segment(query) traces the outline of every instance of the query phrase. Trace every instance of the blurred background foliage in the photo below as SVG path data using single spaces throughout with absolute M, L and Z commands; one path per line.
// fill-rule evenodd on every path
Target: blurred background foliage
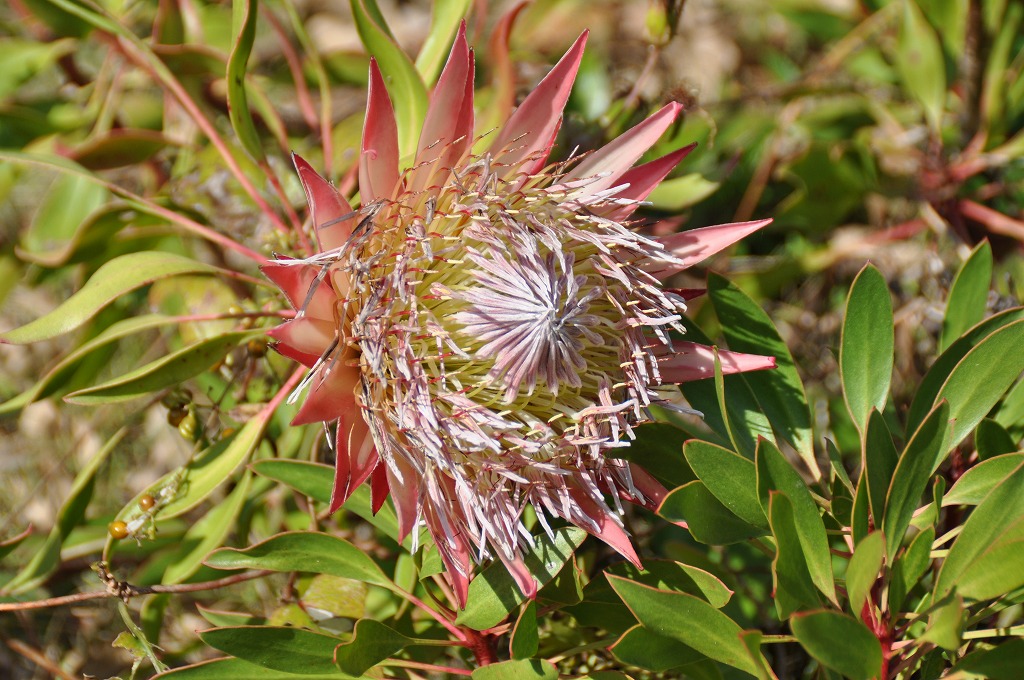
M 526 91 L 584 28 L 593 31 L 555 154 L 597 148 L 671 99 L 687 105 L 682 121 L 651 151 L 652 158 L 695 141 L 700 145 L 650 199 L 646 229 L 669 230 L 766 217 L 775 223 L 712 264 L 767 312 L 791 352 L 807 393 L 819 461 L 827 437 L 849 469 L 858 468 L 860 433 L 844 402 L 838 358 L 847 291 L 866 261 L 874 263 L 893 299 L 895 367 L 885 419 L 901 422 L 935 357 L 980 319 L 1020 304 L 1024 264 L 1024 5 L 1012 0 L 663 0 L 553 0 L 526 4 L 507 27 L 497 23 L 513 5 L 495 1 L 381 2 L 379 10 L 429 86 L 446 56 L 451 34 L 436 29 L 468 10 L 469 41 L 476 47 L 480 120 Z M 350 193 L 365 102 L 368 39 L 347 2 L 268 0 L 260 3 L 172 0 L 12 0 L 0 6 L 0 328 L 17 328 L 55 308 L 105 263 L 120 255 L 155 250 L 189 256 L 223 268 L 255 273 L 244 253 L 197 237 L 206 226 L 263 255 L 296 250 L 294 222 L 304 200 L 287 155 L 295 150 Z M 96 588 L 90 564 L 108 541 L 107 526 L 159 479 L 185 464 L 201 444 L 231 443 L 232 432 L 253 419 L 288 376 L 289 365 L 248 332 L 282 305 L 272 292 L 240 279 L 177 276 L 119 297 L 74 334 L 0 349 L 0 511 L 9 539 L 32 523 L 36 534 L 11 543 L 3 575 L 37 598 Z M 138 651 L 110 647 L 125 624 L 112 605 L 6 615 L 0 620 L 0 666 L 13 678 L 51 677 L 53 664 L 97 677 L 128 672 Z M 748 542 L 721 547 L 638 511 L 630 524 L 645 552 L 706 567 L 737 593 L 722 610 L 743 627 L 784 634 L 772 593 L 772 562 Z M 310 527 L 307 497 L 248 473 L 209 497 L 233 519 L 208 537 L 204 553 L 230 539 Z M 113 565 L 133 583 L 144 585 L 217 577 L 180 543 L 201 515 L 184 510 L 144 544 L 120 543 Z M 63 404 L 60 398 L 205 340 L 211 343 L 187 391 L 162 384 L 152 397 L 91 407 Z M 548 619 L 542 642 L 585 651 L 564 657 L 564 672 L 586 673 L 611 664 L 612 655 L 579 632 L 589 624 L 619 635 L 633 623 L 624 607 L 606 608 L 613 587 L 601 576 L 567 617 Z M 187 599 L 147 599 L 138 619 L 172 664 L 210 657 L 194 629 L 245 622 L 236 615 L 199 614 Z M 306 605 L 339 584 L 283 578 L 200 598 L 210 608 L 266 612 L 266 621 L 307 625 Z M 260 421 L 267 429 L 253 457 L 293 457 L 314 447 L 314 429 L 289 430 L 287 406 Z M 796 645 L 772 645 L 770 662 L 779 678 L 831 674 Z M 365 521 L 343 512 L 334 527 L 349 540 L 388 560 Z M 951 316 L 944 306 L 958 271 L 990 283 Z M 682 461 L 679 447 L 657 436 L 661 425 L 636 447 L 638 454 Z M 589 543 L 575 555 L 581 574 L 608 567 L 608 552 Z M 708 336 L 722 338 L 712 304 L 697 299 L 690 315 Z M 358 601 L 349 617 L 390 607 L 361 593 L 327 594 L 331 603 Z M 169 326 L 141 314 L 217 316 L 219 321 Z M 25 572 L 53 525 L 60 537 L 48 561 Z M 1024 419 L 1009 414 L 998 423 L 1019 451 Z M 635 657 L 624 666 L 638 678 L 659 674 Z M 733 677 L 715 665 L 692 669 L 692 677 Z M 676 487 L 695 478 L 661 471 Z M 55 157 L 74 163 L 75 172 L 57 172 Z M 714 433 L 692 421 L 684 426 L 711 439 Z M 704 287 L 693 273 L 679 287 Z M 999 622 L 1019 621 L 1019 605 Z

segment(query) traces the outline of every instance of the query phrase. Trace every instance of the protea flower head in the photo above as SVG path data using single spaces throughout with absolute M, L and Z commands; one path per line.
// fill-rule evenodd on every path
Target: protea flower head
M 532 505 L 546 529 L 545 515 L 562 518 L 601 538 L 633 562 L 639 561 L 620 520 L 619 497 L 654 507 L 666 493 L 649 473 L 611 454 L 628 444 L 636 426 L 651 421 L 649 406 L 681 404 L 677 383 L 712 376 L 715 356 L 711 348 L 671 338 L 686 307 L 683 293 L 662 286 L 662 281 L 767 224 L 768 220 L 708 227 L 654 239 L 632 231 L 629 216 L 692 147 L 633 168 L 634 164 L 674 121 L 682 108 L 673 102 L 598 151 L 574 161 L 548 166 L 548 158 L 587 38 L 583 35 L 497 132 L 484 137 L 474 153 L 474 62 L 462 29 L 433 93 L 414 157 L 403 170 L 393 109 L 379 69 L 371 62 L 369 94 L 359 165 L 360 208 L 356 210 L 303 160 L 295 157 L 321 250 L 307 259 L 279 259 L 263 268 L 298 310 L 295 318 L 270 331 L 278 350 L 310 367 L 304 401 L 294 423 L 336 422 L 336 475 L 331 510 L 335 510 L 370 476 L 375 511 L 391 492 L 403 537 L 424 521 L 435 540 L 460 604 L 464 606 L 474 561 L 494 557 L 503 560 L 525 594 L 532 597 L 537 587 L 521 556 L 531 539 L 521 520 L 525 506 Z M 773 358 L 718 352 L 725 373 L 770 368 Z

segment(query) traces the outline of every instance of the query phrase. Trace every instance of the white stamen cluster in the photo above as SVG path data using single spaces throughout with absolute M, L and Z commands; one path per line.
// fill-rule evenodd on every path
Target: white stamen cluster
M 610 449 L 627 445 L 634 426 L 650 419 L 647 406 L 659 400 L 660 378 L 656 356 L 664 355 L 685 308 L 683 298 L 665 290 L 641 265 L 652 260 L 674 261 L 659 244 L 600 214 L 616 204 L 613 191 L 586 196 L 585 181 L 561 185 L 553 172 L 505 180 L 486 154 L 463 164 L 443 186 L 403 193 L 370 207 L 344 248 L 317 256 L 315 264 L 327 267 L 332 276 L 347 278 L 348 298 L 340 302 L 341 343 L 358 351 L 362 380 L 361 405 L 383 462 L 402 480 L 402 469 L 415 471 L 416 478 L 402 481 L 418 487 L 420 513 L 429 513 L 449 536 L 467 535 L 483 558 L 497 551 L 508 560 L 517 556 L 529 535 L 520 521 L 526 503 L 595 532 L 595 508 L 606 509 L 605 493 L 647 501 L 633 484 L 625 461 L 607 456 Z M 423 186 L 415 167 L 407 173 L 401 187 Z

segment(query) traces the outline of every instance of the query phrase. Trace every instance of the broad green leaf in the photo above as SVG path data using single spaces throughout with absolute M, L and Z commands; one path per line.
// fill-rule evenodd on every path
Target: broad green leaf
M 947 399 L 950 405 L 950 418 L 954 420 L 952 440 L 947 444 L 951 447 L 958 445 L 980 422 L 1024 371 L 1024 352 L 1019 351 L 1024 344 L 1024 321 L 1018 321 L 994 331 L 983 340 L 958 363 L 938 393 L 937 400 Z
M 608 576 L 609 583 L 644 627 L 659 635 L 677 640 L 707 657 L 749 673 L 757 677 L 760 669 L 750 660 L 748 652 L 740 638 L 742 630 L 734 621 L 702 599 L 688 594 L 656 589 L 614 576 Z
M 723 376 L 723 392 L 728 395 L 726 402 L 727 422 L 720 405 L 715 381 L 708 379 L 680 384 L 680 389 L 691 406 L 703 413 L 703 422 L 725 443 L 735 438 L 734 445 L 739 447 L 736 451 L 753 460 L 757 440 L 762 437 L 774 441 L 775 437 L 771 425 L 743 373 Z M 681 322 L 685 328 L 687 338 L 695 342 L 711 346 L 715 344 L 694 324 L 684 317 Z
M 1015 98 L 1018 106 L 1021 100 L 1021 88 L 1019 75 L 1015 78 L 1007 76 L 1014 68 L 1010 60 L 1020 58 L 1014 55 L 1015 50 L 1019 50 L 1019 37 L 1021 33 L 1021 22 L 1024 17 L 1024 8 L 1018 3 L 1002 3 L 993 2 L 987 3 L 991 9 L 1001 4 L 1006 4 L 1006 10 L 1003 14 L 995 38 L 986 50 L 987 61 L 984 71 L 980 105 L 985 127 L 991 137 L 997 137 L 1020 128 L 1009 123 L 1014 115 L 1007 111 L 1007 104 Z
M 120 442 L 127 430 L 123 428 L 110 438 L 107 442 L 88 462 L 76 476 L 67 497 L 58 514 L 56 523 L 41 547 L 26 565 L 0 589 L 1 594 L 18 594 L 32 589 L 43 583 L 59 566 L 61 549 L 64 542 L 73 529 L 82 523 L 93 493 L 96 474 L 103 463 Z
M 138 164 L 150 159 L 160 151 L 169 146 L 177 146 L 181 143 L 154 130 L 131 128 L 115 128 L 101 136 L 95 137 L 76 147 L 70 154 L 70 158 L 88 170 L 105 170 Z
M 796 615 L 790 622 L 794 635 L 809 654 L 825 666 L 852 680 L 870 680 L 879 676 L 882 662 L 882 649 L 878 639 L 860 622 L 840 612 L 824 610 L 810 613 Z
M 557 668 L 548 661 L 540 659 L 525 659 L 500 662 L 478 667 L 472 672 L 471 679 L 476 680 L 557 680 L 559 675 Z
M 697 541 L 710 545 L 727 545 L 765 534 L 767 530 L 748 524 L 719 502 L 701 481 L 693 481 L 668 493 L 657 512 L 666 519 L 685 527 Z
M 395 112 L 398 133 L 399 155 L 401 159 L 411 158 L 416 149 L 421 128 L 426 115 L 428 96 L 423 80 L 410 59 L 394 41 L 374 0 L 350 0 L 353 17 L 362 42 L 377 61 L 386 83 Z
M 820 597 L 811 577 L 807 560 L 801 544 L 799 532 L 795 521 L 792 503 L 784 492 L 771 491 L 769 503 L 769 520 L 776 545 L 776 553 L 772 565 L 774 601 L 779 618 L 785 621 L 796 610 L 816 608 L 821 605 Z
M 307 572 L 332 575 L 360 581 L 394 590 L 394 585 L 375 562 L 361 550 L 342 538 L 323 533 L 295 531 L 278 534 L 245 549 L 223 548 L 209 555 L 203 563 L 218 569 L 267 569 L 286 572 Z
M 535 601 L 530 601 L 522 610 L 511 633 L 509 645 L 509 651 L 511 659 L 527 659 L 536 655 L 539 648 L 539 639 L 536 606 Z
M 981 462 L 966 471 L 956 482 L 947 494 L 942 498 L 942 506 L 963 505 L 977 505 L 982 502 L 992 489 L 1009 477 L 1024 464 L 1024 452 L 1001 455 Z
M 889 581 L 889 595 L 888 600 L 890 611 L 899 611 L 907 594 L 911 591 L 925 573 L 931 563 L 930 553 L 932 544 L 935 538 L 935 529 L 930 526 L 912 539 L 905 552 L 898 556 L 893 564 Z
M 962 632 L 964 620 L 964 611 L 963 602 L 960 597 L 949 596 L 929 613 L 927 630 L 917 638 L 921 642 L 930 642 L 941 648 L 952 651 L 958 649 L 962 643 Z
M 262 438 L 264 430 L 272 412 L 257 414 L 234 436 L 222 439 L 194 456 L 192 461 L 183 468 L 170 472 L 138 495 L 118 513 L 116 519 L 130 524 L 141 515 L 138 503 L 142 496 L 149 495 L 162 502 L 152 514 L 155 520 L 165 520 L 180 516 L 203 502 L 222 484 L 229 480 L 234 472 L 254 451 Z
M 913 433 L 938 401 L 938 396 L 947 380 L 967 354 L 996 331 L 1024 319 L 1024 306 L 1003 311 L 984 320 L 951 344 L 932 365 L 919 384 L 907 414 L 907 431 Z M 997 420 L 1005 426 L 1008 425 L 997 416 Z
M 265 622 L 262 617 L 258 617 L 246 612 L 234 612 L 211 609 L 206 607 L 201 603 L 197 603 L 196 606 L 199 614 L 207 621 L 217 627 L 232 627 L 250 625 L 260 625 Z
M 350 579 L 324 574 L 318 574 L 311 579 L 308 586 L 300 594 L 300 602 L 303 609 L 318 619 L 337 617 L 356 619 L 362 618 L 366 613 L 366 604 L 368 589 L 365 583 Z
M 1024 517 L 1018 517 L 977 559 L 965 568 L 955 586 L 957 593 L 970 600 L 975 601 L 994 599 L 1013 592 L 1024 585 L 1024 570 L 1020 569 L 1024 561 Z
M 106 382 L 70 393 L 65 398 L 66 402 L 82 405 L 95 405 L 121 402 L 150 395 L 155 392 L 177 385 L 211 368 L 234 349 L 249 340 L 263 335 L 266 331 L 259 329 L 224 333 L 192 344 Z
M 941 402 L 915 432 L 902 453 L 888 490 L 882 528 L 887 540 L 886 554 L 891 556 L 897 553 L 914 513 L 920 505 L 922 495 L 928 487 L 931 476 L 943 459 L 948 448 L 950 424 L 950 410 L 947 402 Z
M 631 442 L 629 447 L 616 451 L 615 455 L 635 463 L 652 474 L 670 489 L 694 480 L 694 475 L 683 455 L 681 443 L 686 437 L 686 432 L 673 425 L 656 422 L 644 425 L 636 429 L 636 438 Z
M 525 600 L 508 571 L 501 562 L 494 562 L 477 575 L 470 584 L 467 605 L 457 616 L 456 623 L 478 630 L 483 630 L 493 627 L 502 621 Z M 573 527 L 555 530 L 553 541 L 544 533 L 533 537 L 534 546 L 524 552 L 523 559 L 530 572 L 541 588 L 556 575 L 586 538 L 586 532 Z
M 278 459 L 268 459 L 254 462 L 251 466 L 256 473 L 264 477 L 286 484 L 302 494 L 322 503 L 329 503 L 333 484 L 334 472 L 333 468 L 327 465 L 305 461 Z
M 883 533 L 879 531 L 874 531 L 857 544 L 846 571 L 846 585 L 849 598 L 849 607 L 853 615 L 859 617 L 863 606 L 874 584 L 880 576 L 885 556 L 885 542 Z
M 68 242 L 83 223 L 109 199 L 109 194 L 106 189 L 78 175 L 60 174 L 54 181 L 45 195 L 41 198 L 38 209 L 28 229 L 23 231 L 19 246 L 19 254 L 43 253 L 60 248 Z
M 710 443 L 698 440 L 691 440 L 684 443 L 683 452 L 690 466 L 707 488 L 720 502 L 737 516 L 749 524 L 767 529 L 767 520 L 757 495 L 757 472 L 754 463 L 750 460 L 733 452 Z
M 358 680 L 352 676 L 347 675 L 336 669 L 330 672 L 297 675 L 293 672 L 265 668 L 239 659 L 230 658 L 207 661 L 169 671 L 158 676 L 162 680 L 167 677 L 176 680 L 295 680 L 299 678 L 306 680 Z M 293 627 L 288 630 L 298 630 Z
M 866 474 L 862 471 L 854 497 L 853 507 L 851 514 L 851 529 L 855 545 L 863 540 L 869 534 L 870 528 L 870 506 L 868 489 L 868 485 L 866 481 Z
M 87 359 L 114 342 L 128 336 L 175 322 L 175 318 L 158 314 L 152 314 L 128 318 L 114 323 L 96 336 L 63 358 L 30 388 L 21 394 L 0 405 L 0 415 L 13 412 L 34 402 L 54 395 L 61 396 L 68 389 L 67 384 Z
M 252 477 L 251 473 L 246 473 L 227 498 L 213 506 L 206 514 L 190 526 L 182 538 L 173 558 L 164 573 L 161 584 L 174 584 L 183 582 L 201 567 L 203 558 L 213 550 L 223 544 L 225 538 L 234 526 L 237 517 L 247 497 Z
M 663 181 L 651 192 L 647 199 L 656 209 L 671 212 L 681 211 L 701 201 L 715 193 L 720 186 L 719 182 L 710 181 L 699 173 L 690 173 Z
M 976 247 L 958 271 L 951 287 L 946 306 L 939 346 L 940 352 L 948 348 L 950 344 L 981 321 L 985 313 L 987 299 L 992 280 L 993 258 L 990 244 L 986 239 Z
M 881 526 L 884 516 L 887 493 L 900 458 L 883 416 L 872 408 L 863 438 L 863 468 L 868 491 L 868 499 L 875 526 Z
M 199 633 L 200 638 L 207 644 L 216 649 L 253 664 L 273 670 L 295 673 L 301 676 L 338 672 L 333 660 L 334 649 L 341 642 L 338 638 L 292 627 L 254 626 L 209 629 Z
M 983 591 L 991 584 L 985 581 L 991 572 L 1001 576 L 1002 562 L 1011 557 L 1021 555 L 1020 546 L 1024 538 L 1024 464 L 1009 475 L 990 492 L 967 519 L 962 531 L 950 549 L 936 579 L 935 599 L 943 598 L 955 589 L 966 598 L 985 599 L 981 594 L 971 592 L 975 584 Z M 1005 579 L 1011 588 L 1024 582 L 1024 570 L 1019 569 L 1020 557 L 1010 564 L 1017 576 Z
M 243 147 L 257 163 L 265 158 L 259 134 L 256 130 L 249 108 L 245 85 L 247 63 L 254 43 L 258 13 L 258 0 L 232 0 L 232 21 L 235 40 L 227 65 L 226 77 L 229 118 L 233 129 Z
M 805 482 L 776 446 L 763 439 L 759 444 L 756 461 L 757 471 L 757 490 L 763 508 L 768 511 L 770 491 L 782 491 L 791 503 L 795 528 L 811 578 L 816 587 L 833 603 L 837 603 L 828 539 L 820 512 Z
M 217 273 L 217 268 L 183 256 L 159 252 L 139 252 L 121 256 L 109 261 L 99 268 L 82 288 L 51 312 L 19 328 L 0 334 L 0 341 L 15 344 L 25 344 L 53 338 L 76 329 L 87 321 L 102 308 L 123 294 L 159 279 L 182 274 Z
M 1005 428 L 994 419 L 985 418 L 978 425 L 974 434 L 975 446 L 978 452 L 978 456 L 981 461 L 986 461 L 995 457 L 1018 451 L 1021 447 L 1019 445 Z
M 0 53 L 0 98 L 7 98 L 15 94 L 16 90 L 25 82 L 49 68 L 63 56 L 74 51 L 76 46 L 76 41 L 66 39 L 52 40 L 26 40 L 14 37 L 13 32 L 6 32 L 4 40 L 4 48 Z M 30 2 L 25 5 L 32 8 L 34 4 Z
M 690 647 L 673 638 L 660 635 L 640 625 L 636 625 L 625 632 L 609 649 L 623 663 L 660 673 L 696 662 L 706 657 Z
M 945 103 L 946 88 L 945 65 L 939 38 L 917 5 L 916 0 L 902 0 L 904 10 L 899 32 L 897 51 L 895 55 L 897 68 L 906 89 L 922 106 L 927 121 L 933 130 L 938 132 Z
M 33 532 L 31 526 L 20 533 L 8 539 L 0 541 L 0 561 L 14 550 L 27 538 L 32 535 Z
M 969 654 L 953 666 L 952 672 L 948 677 L 958 680 L 971 680 L 983 678 L 989 680 L 1020 680 L 1021 660 L 1024 656 L 1024 638 L 1013 638 L 1002 642 L 998 645 L 989 649 L 979 649 Z
M 337 665 L 342 671 L 358 677 L 362 675 L 374 666 L 390 657 L 416 641 L 383 624 L 372 619 L 362 619 L 357 621 L 350 641 L 338 644 L 334 653 Z
M 879 271 L 873 265 L 866 265 L 857 276 L 849 292 L 842 331 L 839 362 L 844 398 L 852 418 L 862 433 L 868 425 L 868 418 L 872 408 L 882 411 L 887 400 L 894 361 L 893 309 L 888 285 Z
M 794 446 L 816 479 L 821 477 L 813 452 L 811 418 L 803 388 L 790 352 L 767 315 L 755 302 L 736 286 L 717 274 L 709 273 L 708 278 L 708 294 L 723 328 L 723 332 L 732 350 L 775 357 L 777 366 L 774 370 L 748 372 L 743 377 L 757 396 L 762 409 L 774 428 Z
M 621 577 L 659 589 L 688 593 L 702 598 L 717 609 L 724 607 L 729 601 L 733 593 L 718 577 L 700 568 L 680 562 L 666 560 L 646 559 L 643 571 L 626 561 L 620 562 L 608 568 L 605 573 Z
M 417 56 L 415 65 L 424 82 L 430 86 L 436 83 L 447 58 L 459 25 L 468 12 L 471 0 L 435 0 L 432 4 L 432 13 L 430 30 Z

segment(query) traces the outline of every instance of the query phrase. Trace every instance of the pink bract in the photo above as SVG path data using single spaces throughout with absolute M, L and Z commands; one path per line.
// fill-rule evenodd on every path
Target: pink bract
M 764 226 L 769 220 L 706 227 L 655 239 L 631 231 L 629 216 L 693 146 L 634 168 L 634 164 L 674 122 L 682 107 L 672 102 L 603 148 L 576 161 L 550 166 L 547 161 L 588 35 L 584 33 L 499 130 L 485 139 L 486 150 L 474 152 L 473 59 L 462 29 L 433 93 L 414 157 L 403 170 L 393 109 L 378 66 L 371 62 L 369 95 L 359 166 L 360 210 L 356 209 L 301 158 L 294 157 L 319 241 L 319 253 L 304 259 L 280 259 L 263 269 L 299 313 L 270 332 L 278 351 L 310 367 L 305 400 L 294 423 L 336 422 L 336 473 L 331 512 L 371 476 L 374 510 L 392 495 L 403 537 L 424 521 L 438 547 L 460 605 L 464 606 L 474 561 L 496 557 L 504 562 L 526 596 L 533 596 L 537 586 L 521 555 L 531 539 L 520 518 L 530 504 L 547 530 L 546 516 L 561 517 L 602 539 L 634 563 L 639 562 L 620 518 L 619 497 L 655 508 L 666 492 L 646 471 L 608 454 L 628 444 L 636 426 L 650 421 L 652 404 L 686 409 L 674 384 L 713 376 L 714 352 L 708 347 L 671 338 L 670 331 L 681 332 L 686 292 L 663 288 L 660 282 Z M 772 368 L 774 358 L 718 351 L 725 373 Z

